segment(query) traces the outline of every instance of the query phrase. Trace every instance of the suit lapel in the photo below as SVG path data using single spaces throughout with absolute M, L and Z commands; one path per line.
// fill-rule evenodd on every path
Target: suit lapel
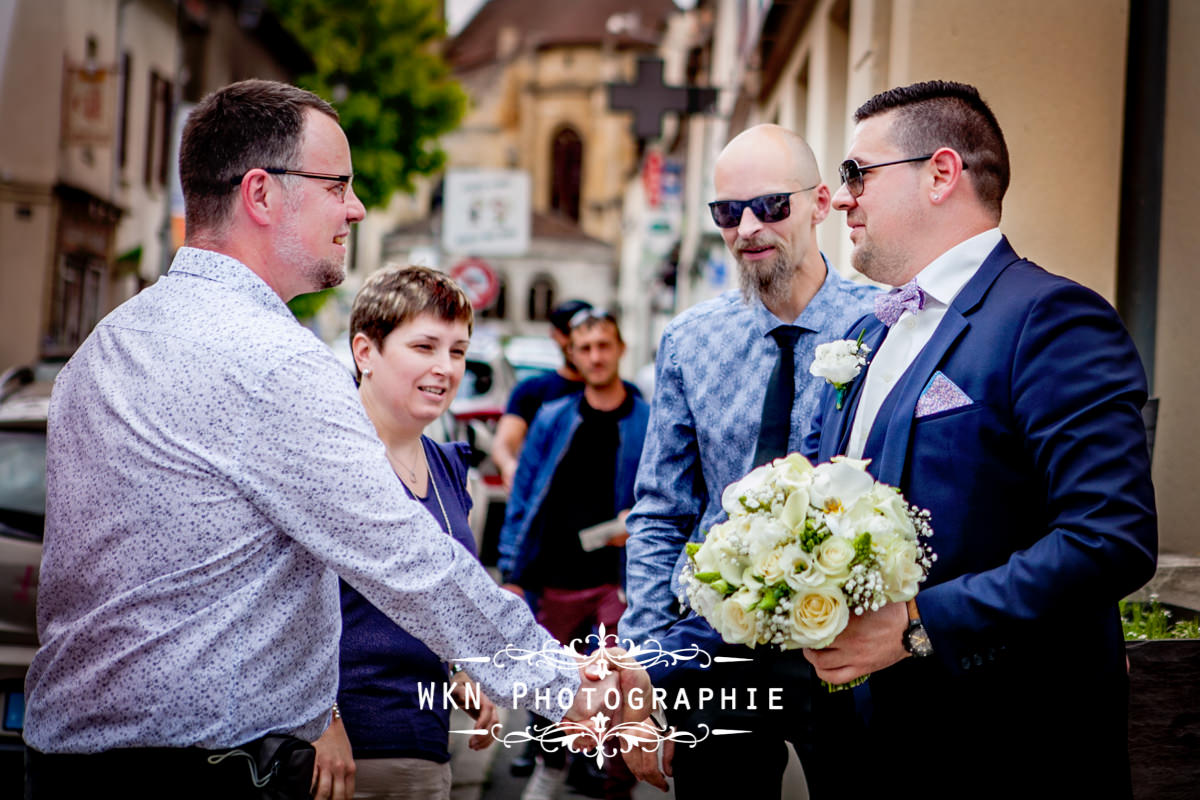
M 844 454 L 847 448 L 853 422 L 870 366 L 869 360 L 868 365 L 852 383 L 843 403 L 842 409 L 838 412 L 835 405 L 831 405 L 828 412 L 837 415 L 836 438 L 836 446 L 832 453 L 825 454 L 824 461 L 836 454 Z M 877 353 L 889 329 L 873 316 L 869 316 L 866 322 L 863 343 L 869 346 L 871 354 Z
M 880 409 L 864 448 L 864 457 L 872 459 L 872 472 L 879 481 L 895 486 L 900 485 L 917 402 L 922 391 L 947 352 L 969 327 L 969 322 L 951 305 L 931 338 L 889 394 Z
M 872 459 L 872 474 L 880 481 L 895 486 L 901 486 L 914 420 L 915 407 L 921 393 L 951 348 L 963 337 L 970 327 L 968 318 L 982 302 L 987 291 L 1003 269 L 1019 258 L 1003 237 L 980 267 L 954 299 L 931 339 L 916 357 L 880 408 L 864 448 L 864 457 Z

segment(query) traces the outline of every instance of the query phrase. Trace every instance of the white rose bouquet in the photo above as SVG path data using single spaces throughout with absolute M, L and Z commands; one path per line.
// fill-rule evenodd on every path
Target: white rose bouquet
M 721 503 L 730 518 L 709 530 L 703 543 L 688 543 L 689 564 L 685 572 L 689 603 L 729 643 L 772 645 L 785 649 L 827 647 L 845 628 L 851 616 L 913 598 L 936 557 L 924 539 L 932 535 L 928 512 L 907 503 L 897 489 L 875 481 L 866 471 L 868 461 L 839 457 L 816 467 L 795 452 L 756 469 L 724 490 Z

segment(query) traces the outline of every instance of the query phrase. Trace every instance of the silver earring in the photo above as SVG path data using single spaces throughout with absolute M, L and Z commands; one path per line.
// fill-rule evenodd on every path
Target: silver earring
M 362 374 L 364 378 L 369 377 L 371 376 L 372 372 L 371 368 L 366 368 L 362 370 Z
M 940 194 L 934 194 L 932 195 L 932 199 L 935 203 L 936 202 L 940 200 Z

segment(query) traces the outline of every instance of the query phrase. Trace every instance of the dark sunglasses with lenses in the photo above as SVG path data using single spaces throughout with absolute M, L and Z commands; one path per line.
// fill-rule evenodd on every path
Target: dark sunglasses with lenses
M 857 161 L 850 159 L 843 161 L 839 167 L 839 176 L 843 184 L 845 184 L 852 197 L 858 197 L 862 195 L 865 189 L 863 177 L 865 172 L 883 167 L 907 163 L 919 162 L 931 159 L 935 155 L 931 153 L 926 155 L 867 165 L 860 165 Z M 965 162 L 962 169 L 966 169 Z
M 739 226 L 745 209 L 749 208 L 758 220 L 763 223 L 773 223 L 785 220 L 790 214 L 790 196 L 815 189 L 818 184 L 801 190 L 763 195 L 747 200 L 719 200 L 708 203 L 714 223 L 720 228 L 734 228 Z

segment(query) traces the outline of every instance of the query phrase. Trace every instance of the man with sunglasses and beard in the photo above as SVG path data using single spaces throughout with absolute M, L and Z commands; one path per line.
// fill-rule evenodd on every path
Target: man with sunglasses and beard
M 808 144 L 797 135 L 777 125 L 759 125 L 732 138 L 715 163 L 712 215 L 739 267 L 741 287 L 689 309 L 668 324 L 658 351 L 652 412 L 636 486 L 636 504 L 628 520 L 627 567 L 628 609 L 621 621 L 621 636 L 639 643 L 655 638 L 665 650 L 682 650 L 697 645 L 710 654 L 743 659 L 700 668 L 701 658 L 651 666 L 651 680 L 672 699 L 683 689 L 691 707 L 667 708 L 668 722 L 681 730 L 732 729 L 743 733 L 705 738 L 695 747 L 663 748 L 661 771 L 656 750 L 633 751 L 626 759 L 637 776 L 665 790 L 664 772 L 675 779 L 674 791 L 682 799 L 728 795 L 779 797 L 789 741 L 798 750 L 813 798 L 824 797 L 844 775 L 832 746 L 841 739 L 830 725 L 849 718 L 850 693 L 831 695 L 819 685 L 803 655 L 724 644 L 708 623 L 687 608 L 680 572 L 686 561 L 686 543 L 702 541 L 703 533 L 725 518 L 720 497 L 725 488 L 755 467 L 799 449 L 824 381 L 808 374 L 816 346 L 841 337 L 851 323 L 869 309 L 876 289 L 850 282 L 831 269 L 817 245 L 816 228 L 830 213 L 831 198 Z M 698 702 L 701 694 L 736 687 L 740 708 Z M 781 689 L 781 708 L 771 709 L 767 700 L 770 689 Z M 736 764 L 736 769 L 713 770 L 713 763 Z M 760 702 L 746 701 L 753 688 Z

